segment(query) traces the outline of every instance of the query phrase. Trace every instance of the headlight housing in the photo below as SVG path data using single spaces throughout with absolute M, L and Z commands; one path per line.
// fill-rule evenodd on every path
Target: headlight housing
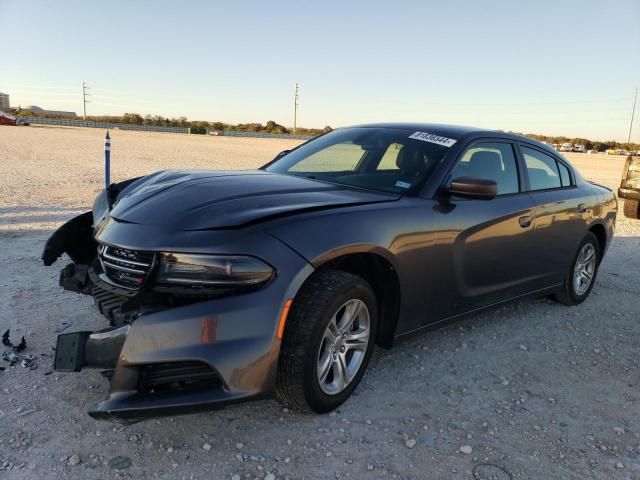
M 157 283 L 164 286 L 186 287 L 210 289 L 247 288 L 265 285 L 275 274 L 275 270 L 268 264 L 254 257 L 246 256 L 230 256 L 199 254 L 161 253 L 159 259 Z

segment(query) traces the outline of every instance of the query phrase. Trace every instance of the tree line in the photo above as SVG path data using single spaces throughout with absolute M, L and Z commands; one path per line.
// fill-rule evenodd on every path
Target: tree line
M 604 152 L 608 150 L 615 150 L 640 151 L 640 144 L 634 143 L 617 142 L 613 140 L 609 141 L 594 141 L 584 138 L 571 138 L 563 136 L 548 136 L 536 134 L 526 134 L 526 136 L 540 141 L 552 144 L 560 144 L 569 143 L 573 145 L 584 145 L 586 150 L 595 150 L 599 152 Z
M 121 116 L 88 116 L 87 119 L 92 121 L 170 127 L 190 128 L 193 133 L 204 133 L 208 131 L 243 131 L 261 133 L 286 134 L 294 134 L 293 129 L 284 126 L 272 120 L 267 121 L 266 124 L 258 123 L 248 123 L 232 124 L 220 122 L 196 121 L 189 121 L 186 117 L 170 118 L 157 115 L 142 115 L 135 113 L 126 113 Z M 595 141 L 584 138 L 571 138 L 564 136 L 550 136 L 535 134 L 526 134 L 526 136 L 546 143 L 557 144 L 570 143 L 574 145 L 584 145 L 587 150 L 595 150 L 599 152 L 619 149 L 633 151 L 640 151 L 640 144 L 611 141 Z M 333 130 L 329 125 L 321 129 L 296 127 L 295 135 L 315 136 Z M 44 113 L 22 112 L 16 109 L 12 114 L 27 116 L 57 118 L 56 115 Z
M 143 116 L 136 113 L 126 113 L 121 116 L 87 116 L 87 121 L 119 123 L 137 125 L 147 125 L 169 127 L 190 128 L 193 133 L 205 133 L 207 130 L 212 131 L 243 131 L 261 133 L 284 134 L 294 134 L 293 129 L 284 126 L 272 120 L 267 121 L 266 124 L 258 123 L 248 123 L 232 124 L 220 122 L 196 121 L 189 121 L 186 117 L 170 118 L 157 115 L 147 115 Z M 326 126 L 322 129 L 297 127 L 295 131 L 296 135 L 315 136 L 332 130 L 331 126 Z M 13 114 L 24 116 L 29 116 L 51 118 L 57 118 L 57 115 L 46 113 L 35 113 L 28 111 L 21 112 L 16 110 Z

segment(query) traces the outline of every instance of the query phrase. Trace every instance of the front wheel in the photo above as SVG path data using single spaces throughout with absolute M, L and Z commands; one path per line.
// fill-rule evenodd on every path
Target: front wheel
M 346 272 L 334 270 L 322 270 L 315 273 L 303 286 L 294 300 L 285 328 L 281 349 L 277 380 L 277 394 L 281 400 L 302 410 L 324 413 L 335 409 L 349 397 L 360 381 L 365 371 L 374 346 L 378 317 L 376 297 L 371 287 L 363 278 Z
M 596 237 L 592 232 L 588 232 L 579 245 L 570 268 L 567 273 L 560 291 L 555 294 L 556 301 L 568 305 L 576 305 L 582 303 L 589 295 L 594 285 L 601 257 L 599 243 Z

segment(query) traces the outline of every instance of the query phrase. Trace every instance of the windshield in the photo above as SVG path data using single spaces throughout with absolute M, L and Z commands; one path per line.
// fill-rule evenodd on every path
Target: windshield
M 282 157 L 266 167 L 266 171 L 307 177 L 338 184 L 392 193 L 405 193 L 416 190 L 431 173 L 455 140 L 425 132 L 400 128 L 359 127 L 335 130 L 304 145 Z

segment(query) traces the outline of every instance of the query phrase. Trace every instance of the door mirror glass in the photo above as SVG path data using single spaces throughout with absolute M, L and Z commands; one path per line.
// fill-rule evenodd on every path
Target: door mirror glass
M 498 189 L 497 183 L 492 180 L 483 179 L 471 177 L 458 177 L 451 181 L 451 186 L 446 190 L 449 194 L 471 198 L 484 199 L 492 199 L 497 195 Z

